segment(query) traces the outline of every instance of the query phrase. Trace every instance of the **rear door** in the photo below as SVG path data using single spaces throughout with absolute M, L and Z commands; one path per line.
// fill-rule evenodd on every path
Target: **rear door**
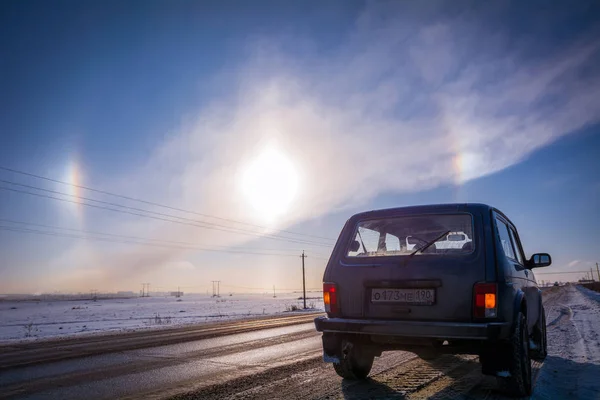
M 428 214 L 375 219 L 358 223 L 348 245 L 349 249 L 332 276 L 333 280 L 339 285 L 341 316 L 355 318 L 406 320 L 471 321 L 473 285 L 477 282 L 485 281 L 485 263 L 481 215 L 475 213 L 446 213 Z M 439 249 L 433 244 L 411 257 L 411 253 L 435 240 L 446 241 L 449 232 L 461 232 L 466 236 L 464 245 L 450 247 L 443 245 Z
M 513 285 L 514 288 L 523 292 L 527 298 L 528 315 L 530 315 L 530 298 L 531 292 L 529 286 L 529 270 L 525 268 L 523 260 L 522 249 L 514 243 L 518 243 L 514 237 L 514 228 L 510 222 L 498 213 L 494 213 L 497 230 L 502 249 L 508 265 L 508 273 L 506 277 L 506 282 Z
M 541 298 L 541 292 L 537 286 L 537 284 L 533 271 L 527 268 L 525 264 L 525 257 L 523 249 L 517 233 L 515 227 L 511 224 L 509 231 L 515 252 L 517 261 L 520 269 L 522 269 L 525 274 L 527 281 L 527 285 L 524 290 L 527 298 L 527 306 L 528 320 L 530 332 L 537 321 L 539 317 Z

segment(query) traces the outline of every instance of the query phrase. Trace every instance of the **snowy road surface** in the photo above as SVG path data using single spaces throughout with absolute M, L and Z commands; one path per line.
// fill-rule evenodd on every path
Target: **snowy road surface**
M 574 398 L 583 399 L 600 399 L 600 294 L 578 286 L 566 286 L 556 293 L 552 293 L 545 303 L 548 327 L 547 332 L 549 344 L 549 355 L 544 363 L 534 395 L 535 399 L 570 399 Z
M 136 344 L 136 335 L 150 342 L 142 348 L 124 350 L 119 344 L 126 345 L 126 340 L 114 343 L 114 351 L 108 346 L 99 354 L 53 361 L 49 360 L 33 365 L 17 367 L 0 366 L 0 398 L 159 398 L 198 399 L 257 399 L 270 398 L 293 399 L 357 399 L 378 398 L 411 399 L 429 398 L 436 399 L 504 399 L 496 390 L 495 378 L 482 376 L 476 356 L 444 356 L 432 361 L 423 361 L 410 353 L 390 352 L 377 359 L 369 380 L 362 382 L 346 382 L 337 376 L 330 365 L 322 363 L 320 337 L 312 324 L 301 321 L 308 316 L 296 316 L 293 325 L 269 327 L 267 322 L 232 322 L 210 326 L 213 334 L 203 338 L 199 328 L 180 342 L 162 345 L 152 344 L 151 339 L 157 332 L 137 332 L 128 339 Z M 550 290 L 543 295 L 548 324 L 549 356 L 543 364 L 534 363 L 536 380 L 532 399 L 600 399 L 600 295 L 577 287 L 567 286 Z M 18 345 L 13 345 L 14 359 L 18 361 Z M 89 337 L 82 347 L 93 345 Z M 282 323 L 279 317 L 273 324 Z M 3 355 L 0 347 L 0 362 Z

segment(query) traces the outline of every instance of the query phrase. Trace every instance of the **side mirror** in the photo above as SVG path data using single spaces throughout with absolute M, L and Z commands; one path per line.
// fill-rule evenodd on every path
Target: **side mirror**
M 529 262 L 529 264 L 530 268 L 545 267 L 551 265 L 551 256 L 547 253 L 535 253 L 537 254 L 533 254 Z
M 349 251 L 352 252 L 356 252 L 358 251 L 360 247 L 360 243 L 356 240 L 355 240 L 351 243 Z

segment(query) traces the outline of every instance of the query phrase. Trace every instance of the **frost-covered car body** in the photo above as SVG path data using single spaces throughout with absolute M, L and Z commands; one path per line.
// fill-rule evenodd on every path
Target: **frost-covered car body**
M 516 393 L 525 392 L 524 384 L 517 390 L 509 375 L 518 374 L 508 352 L 517 326 L 519 334 L 526 332 L 527 339 L 521 338 L 527 348 L 520 350 L 539 358 L 545 357 L 545 320 L 541 294 L 531 268 L 550 265 L 550 256 L 544 252 L 526 260 L 516 227 L 501 211 L 483 204 L 449 204 L 398 208 L 365 212 L 353 216 L 346 222 L 324 272 L 324 298 L 327 316 L 315 319 L 316 328 L 323 333 L 324 360 L 332 362 L 340 375 L 349 378 L 360 378 L 367 375 L 374 356 L 388 350 L 408 350 L 427 358 L 443 353 L 479 354 L 484 373 L 506 377 Z M 435 246 L 436 242 L 448 241 L 450 235 L 466 235 L 459 240 L 462 246 Z M 410 241 L 414 246 L 415 237 L 419 244 L 410 249 Z

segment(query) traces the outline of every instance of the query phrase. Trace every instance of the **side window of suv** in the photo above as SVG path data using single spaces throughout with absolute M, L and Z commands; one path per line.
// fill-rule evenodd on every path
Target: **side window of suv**
M 516 258 L 521 265 L 524 265 L 523 258 L 523 253 L 521 245 L 517 238 L 516 232 L 511 228 L 509 228 L 509 232 L 513 243 L 515 252 L 516 252 Z
M 510 235 L 508 226 L 502 220 L 496 219 L 496 223 L 497 225 L 499 238 L 503 248 L 505 255 L 512 260 L 516 260 L 515 252 L 513 248 L 512 241 Z

